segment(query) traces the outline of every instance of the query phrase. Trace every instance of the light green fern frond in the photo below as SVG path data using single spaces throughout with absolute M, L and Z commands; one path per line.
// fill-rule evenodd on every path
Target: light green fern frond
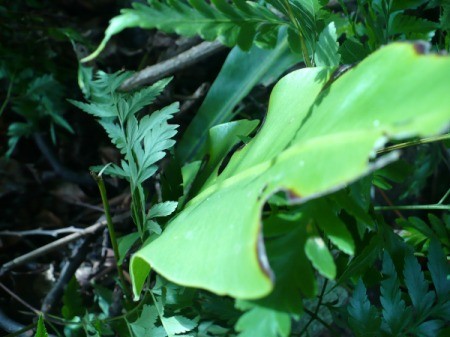
M 108 167 L 99 166 L 93 167 L 92 170 L 129 180 L 132 196 L 132 216 L 142 237 L 146 228 L 153 228 L 153 232 L 160 232 L 159 227 L 146 216 L 146 196 L 142 187 L 143 183 L 157 172 L 158 167 L 156 163 L 162 159 L 166 153 L 176 142 L 172 139 L 177 133 L 178 125 L 169 124 L 169 121 L 178 110 L 179 104 L 174 103 L 149 115 L 140 116 L 138 112 L 153 102 L 171 80 L 164 79 L 146 88 L 130 93 L 126 93 L 118 91 L 119 86 L 132 74 L 125 72 L 119 72 L 110 75 L 103 72 L 98 72 L 94 81 L 88 82 L 90 96 L 87 103 L 76 101 L 70 102 L 82 110 L 98 118 L 98 122 L 102 125 L 111 141 L 118 149 L 123 156 L 120 165 L 111 163 Z

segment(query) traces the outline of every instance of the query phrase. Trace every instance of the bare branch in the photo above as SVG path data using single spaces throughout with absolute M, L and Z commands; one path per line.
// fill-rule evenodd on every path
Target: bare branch
M 133 76 L 125 81 L 120 88 L 122 91 L 129 91 L 143 85 L 152 83 L 160 79 L 173 74 L 178 71 L 188 67 L 222 50 L 227 48 L 218 41 L 213 42 L 203 42 L 196 46 L 170 59 L 148 67 L 138 72 Z
M 93 225 L 84 229 L 85 230 L 75 233 L 71 234 L 48 244 L 34 250 L 24 255 L 18 257 L 6 263 L 1 267 L 0 272 L 0 276 L 15 267 L 37 258 L 48 253 L 68 244 L 69 243 L 87 235 L 91 235 L 95 233 L 106 226 L 106 220 L 99 220 Z M 119 222 L 129 217 L 131 215 L 127 212 L 113 217 L 112 222 Z

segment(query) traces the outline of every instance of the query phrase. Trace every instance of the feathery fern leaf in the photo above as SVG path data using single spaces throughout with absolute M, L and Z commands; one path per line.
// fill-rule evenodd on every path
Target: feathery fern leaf
M 420 318 L 426 314 L 434 303 L 435 296 L 433 292 L 428 292 L 428 284 L 425 280 L 425 278 L 420 266 L 416 258 L 410 253 L 405 257 L 404 278 L 406 286 L 417 316 L 421 317 Z
M 380 330 L 381 320 L 377 308 L 372 306 L 367 297 L 366 288 L 360 278 L 347 308 L 349 315 L 349 323 L 357 337 L 364 336 L 377 336 Z
M 248 50 L 254 41 L 265 46 L 275 46 L 278 28 L 288 22 L 279 17 L 265 6 L 257 2 L 240 0 L 233 0 L 233 5 L 224 0 L 211 0 L 213 5 L 209 5 L 205 0 L 173 1 L 169 0 L 149 0 L 148 5 L 135 2 L 130 9 L 123 9 L 120 14 L 112 19 L 109 26 L 105 32 L 105 36 L 96 51 L 82 61 L 85 62 L 93 59 L 103 50 L 106 44 L 112 36 L 128 28 L 139 27 L 145 29 L 156 28 L 165 32 L 189 36 L 199 35 L 206 40 L 213 40 L 218 39 L 227 46 L 239 45 L 243 50 Z
M 401 296 L 400 285 L 397 273 L 395 267 L 391 258 L 387 252 L 385 252 L 383 258 L 382 271 L 384 279 L 381 283 L 381 298 L 380 300 L 383 308 L 382 313 L 384 322 L 387 324 L 386 328 L 392 335 L 396 335 L 409 324 L 411 316 L 409 308 L 407 309 L 404 301 Z
M 162 79 L 151 86 L 131 93 L 122 93 L 117 90 L 125 79 L 129 77 L 131 73 L 121 72 L 110 75 L 99 71 L 95 80 L 88 82 L 89 103 L 70 101 L 76 106 L 86 112 L 98 118 L 100 123 L 107 133 L 112 142 L 124 157 L 119 165 L 111 164 L 106 167 L 93 167 L 93 171 L 100 171 L 104 173 L 126 179 L 130 182 L 132 194 L 132 217 L 138 228 L 139 232 L 142 236 L 146 228 L 159 234 L 161 230 L 158 225 L 145 215 L 146 197 L 141 184 L 155 174 L 158 168 L 156 164 L 175 143 L 172 138 L 177 132 L 178 125 L 169 124 L 168 122 L 178 110 L 178 103 L 174 103 L 141 118 L 137 113 L 146 106 L 152 103 L 170 81 L 170 79 Z

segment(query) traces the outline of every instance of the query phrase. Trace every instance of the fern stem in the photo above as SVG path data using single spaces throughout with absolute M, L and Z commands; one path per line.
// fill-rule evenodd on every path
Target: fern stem
M 97 183 L 100 193 L 104 209 L 107 225 L 111 243 L 116 261 L 116 264 L 119 280 L 120 283 L 126 298 L 127 302 L 131 302 L 131 294 L 126 284 L 122 266 L 119 262 L 119 253 L 115 230 L 112 221 L 108 199 L 104 182 L 101 176 L 93 172 L 90 173 L 94 178 Z
M 304 308 L 305 313 L 306 313 L 310 316 L 312 320 L 316 320 L 320 323 L 326 328 L 327 328 L 332 336 L 339 336 L 334 328 L 320 317 L 319 315 L 306 308 Z
M 440 141 L 446 140 L 450 139 L 450 133 L 448 133 L 443 135 L 425 138 L 410 141 L 398 144 L 393 145 L 377 151 L 378 154 L 381 154 L 395 150 L 404 148 L 412 146 L 430 143 Z
M 430 204 L 432 205 L 414 205 L 394 206 L 376 206 L 373 208 L 377 211 L 394 210 L 450 210 L 450 205 L 434 204 Z
M 286 0 L 285 3 L 286 9 L 288 13 L 290 21 L 294 24 L 295 28 L 299 35 L 301 46 L 303 58 L 305 63 L 307 67 L 311 67 L 313 66 L 310 58 L 304 38 L 303 34 L 302 34 L 300 26 L 297 20 L 298 19 L 294 17 L 289 1 Z
M 0 116 L 2 115 L 5 109 L 9 102 L 12 90 L 14 78 L 14 75 L 11 79 L 10 83 L 8 87 L 6 96 L 4 101 L 0 108 Z
M 450 194 L 450 188 L 449 188 L 442 198 L 441 198 L 437 204 L 440 205 L 445 201 Z
M 308 328 L 313 321 L 318 318 L 318 314 L 320 307 L 322 304 L 323 298 L 325 294 L 326 288 L 328 283 L 328 279 L 325 278 L 324 281 L 321 291 L 320 295 L 319 296 L 317 305 L 314 312 L 312 312 L 308 313 L 306 307 L 304 310 L 310 315 L 310 319 L 304 327 L 300 333 L 300 336 L 307 331 Z

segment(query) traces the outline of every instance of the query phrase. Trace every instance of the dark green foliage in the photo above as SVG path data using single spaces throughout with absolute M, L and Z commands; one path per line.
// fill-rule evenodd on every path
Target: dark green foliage
M 380 335 L 380 328 L 384 336 L 435 336 L 448 322 L 448 302 L 450 294 L 450 282 L 447 278 L 450 270 L 442 248 L 436 240 L 431 240 L 428 256 L 428 267 L 431 278 L 426 278 L 421 266 L 410 250 L 405 257 L 403 271 L 403 280 L 398 274 L 390 256 L 387 252 L 384 253 L 382 263 L 382 277 L 380 295 L 381 310 L 370 303 L 366 294 L 366 289 L 363 282 L 359 280 L 347 308 L 349 315 L 349 324 L 356 336 L 375 336 Z M 404 288 L 399 286 L 404 283 Z
M 348 306 L 349 320 L 350 326 L 357 337 L 362 336 L 376 336 L 380 333 L 381 318 L 376 308 L 372 306 L 367 297 L 366 290 L 363 282 L 359 280 L 355 288 L 351 299 Z
M 448 209 L 448 142 L 422 145 L 414 139 L 400 147 L 419 145 L 398 161 L 327 193 L 307 202 L 281 187 L 262 204 L 258 243 L 251 242 L 253 253 L 258 255 L 259 263 L 270 263 L 274 288 L 264 297 L 245 301 L 195 288 L 198 284 L 185 287 L 160 277 L 156 268 L 145 283 L 143 295 L 137 303 L 126 301 L 112 280 L 105 286 L 95 283 L 81 287 L 74 277 L 65 289 L 61 309 L 65 336 L 95 336 L 154 337 L 177 336 L 208 337 L 219 336 L 262 337 L 317 336 L 327 330 L 335 335 L 374 336 L 447 336 L 449 332 L 450 288 L 448 257 L 450 249 L 450 216 L 439 211 Z M 180 121 L 186 121 L 178 146 L 172 153 L 178 126 L 169 123 L 178 110 L 178 102 L 152 112 L 147 111 L 170 82 L 168 78 L 132 92 L 122 92 L 119 88 L 132 73 L 121 71 L 111 74 L 88 67 L 79 67 L 79 84 L 86 101 L 69 101 L 75 106 L 97 119 L 122 157 L 119 162 L 91 168 L 98 173 L 125 179 L 130 185 L 131 215 L 138 229 L 118 238 L 118 265 L 127 268 L 129 252 L 157 239 L 171 225 L 170 221 L 189 204 L 194 204 L 199 194 L 212 195 L 210 183 L 241 145 L 247 143 L 265 122 L 251 119 L 239 109 L 247 103 L 242 101 L 259 83 L 269 87 L 290 67 L 326 67 L 334 74 L 320 94 L 323 99 L 335 86 L 350 64 L 355 66 L 375 50 L 394 41 L 424 40 L 424 52 L 450 51 L 450 0 L 362 0 L 354 1 L 284 0 L 247 1 L 241 0 L 151 0 L 134 2 L 112 19 L 99 49 L 83 61 L 92 60 L 112 37 L 127 28 L 157 29 L 167 33 L 218 41 L 233 48 L 197 113 Z M 63 117 L 67 109 L 67 78 L 74 82 L 75 69 L 69 77 L 54 64 L 56 52 L 45 44 L 40 48 L 33 40 L 84 40 L 75 30 L 51 27 L 51 22 L 31 13 L 30 27 L 42 25 L 27 38 L 19 28 L 21 6 L 14 4 L 15 14 L 9 14 L 6 6 L 0 6 L 0 54 L 1 105 L 0 116 L 13 119 L 5 128 L 8 140 L 7 156 L 11 156 L 19 139 L 48 129 L 55 144 L 59 130 L 71 134 L 77 129 Z M 403 213 L 387 213 L 379 206 L 392 203 L 392 209 L 400 204 L 411 203 Z M 150 180 L 161 186 L 161 195 L 153 196 L 145 184 Z M 42 315 L 38 320 L 36 336 L 48 336 Z M 429 212 L 421 214 L 420 205 L 435 203 Z M 385 153 L 374 151 L 371 164 Z M 311 108 L 305 121 L 314 113 L 318 101 Z M 220 243 L 222 237 L 210 237 L 211 242 Z M 236 272 L 219 265 L 227 275 Z M 203 260 L 191 259 L 191 264 L 202 264 Z M 342 105 L 354 97 L 342 97 Z M 168 165 L 159 165 L 164 157 Z M 204 253 L 205 259 L 215 251 Z

